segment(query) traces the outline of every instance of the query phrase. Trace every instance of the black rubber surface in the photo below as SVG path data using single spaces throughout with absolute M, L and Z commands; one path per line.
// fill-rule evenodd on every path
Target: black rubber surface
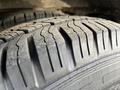
M 50 17 L 63 15 L 64 14 L 57 11 L 53 10 L 55 11 L 48 10 L 50 11 L 46 10 L 35 10 L 37 11 L 33 10 L 35 11 L 30 10 L 32 11 L 25 10 L 27 11 L 23 11 L 13 12 L 4 13 L 2 14 L 1 12 L 0 19 L 0 31 L 1 31 L 7 28 L 14 26 L 18 24 L 22 24 L 20 23 L 31 21 L 37 19 Z
M 119 90 L 120 70 L 120 24 L 107 20 L 96 18 L 85 17 L 73 16 L 63 16 L 59 17 L 56 17 L 37 20 L 27 23 L 22 24 L 8 29 L 0 33 L 1 42 L 0 49 L 0 86 L 0 90 Z

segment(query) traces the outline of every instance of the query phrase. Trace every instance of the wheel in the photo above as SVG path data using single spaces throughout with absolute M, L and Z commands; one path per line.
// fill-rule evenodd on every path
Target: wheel
M 120 90 L 120 34 L 120 24 L 108 20 L 97 18 L 87 17 L 83 16 L 79 17 L 80 16 L 62 16 L 58 17 L 48 18 L 32 21 L 28 23 L 24 23 L 16 26 L 9 29 L 9 35 L 8 33 L 0 40 L 4 42 L 0 45 L 0 84 L 0 90 Z M 1 34 L 2 36 L 2 31 Z
M 37 19 L 50 17 L 64 15 L 63 13 L 56 11 L 41 10 L 37 11 L 32 11 L 28 10 L 30 11 L 26 10 L 25 11 L 11 12 L 5 13 L 1 13 L 0 20 L 0 31 L 1 31 L 7 28 L 14 26 L 18 24 L 22 24 L 20 23 L 31 21 Z

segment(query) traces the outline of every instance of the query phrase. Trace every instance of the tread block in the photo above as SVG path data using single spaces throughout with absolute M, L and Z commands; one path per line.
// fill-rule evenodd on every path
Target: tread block
M 91 30 L 94 34 L 96 38 L 98 49 L 99 50 L 98 53 L 103 53 L 104 51 L 103 41 L 102 34 L 102 30 L 101 32 L 98 28 L 91 24 L 87 21 L 83 20 L 85 21 L 82 21 L 82 25 L 83 24 Z
M 46 43 L 44 41 L 44 36 L 43 38 L 40 34 L 40 32 L 35 32 L 33 37 L 35 41 L 35 47 L 36 45 L 37 53 L 40 55 L 38 55 L 40 66 L 41 64 L 41 69 L 43 77 L 46 81 L 50 79 L 51 77 L 52 69 L 51 65 L 49 61 L 49 58 L 47 50 Z M 42 58 L 42 59 L 41 60 L 41 58 Z
M 59 61 L 58 62 L 59 59 L 57 53 L 57 51 L 54 39 L 51 37 L 53 36 L 48 33 L 49 27 L 46 28 L 45 27 L 41 33 L 41 35 L 43 35 L 46 43 L 47 45 L 48 55 L 50 56 L 50 60 L 53 68 L 52 69 L 53 73 L 54 72 L 60 68 L 61 67 Z
M 61 33 L 62 32 L 65 32 L 63 34 L 67 36 L 65 36 L 67 40 L 68 38 L 69 42 L 67 42 L 71 45 L 68 47 L 72 50 L 70 52 L 72 55 L 74 67 L 75 66 L 79 63 L 80 63 L 80 61 L 81 55 L 80 57 L 81 54 L 80 53 L 79 40 L 77 35 L 72 29 L 67 26 L 67 23 L 64 24 L 60 26 L 62 29 Z M 77 47 L 74 47 L 75 46 Z
M 96 55 L 94 47 L 94 43 L 91 41 L 93 41 L 93 37 L 92 36 L 90 40 L 88 35 L 87 37 L 87 34 L 80 28 L 74 24 L 74 20 L 73 22 L 70 22 L 69 25 L 72 29 L 73 28 L 78 35 L 80 40 L 79 39 L 80 46 L 81 56 L 82 56 L 80 65 L 78 66 L 80 66 L 85 63 L 90 61 L 90 59 L 88 59 L 96 56 Z M 86 59 L 87 59 L 87 60 L 86 61 Z
M 111 48 L 109 36 L 108 29 L 107 28 L 103 26 L 98 23 L 97 23 L 94 21 L 89 20 L 89 22 L 93 24 L 97 27 L 102 31 L 103 42 L 104 44 L 104 49 L 107 51 L 111 50 Z
M 110 25 L 108 24 L 110 23 L 106 23 L 100 20 L 99 23 L 101 23 L 101 25 L 106 26 L 104 27 L 108 28 L 110 37 L 109 35 L 109 37 L 111 41 L 112 50 L 113 49 L 117 48 L 116 47 L 116 38 L 115 33 L 116 35 L 115 30 L 115 28 Z
M 23 35 L 20 39 L 17 44 L 19 48 L 18 53 L 18 58 L 19 56 L 18 62 L 19 68 L 23 77 L 25 84 L 25 86 L 30 88 L 33 87 L 37 87 L 37 85 L 35 85 L 39 82 L 37 80 L 40 80 L 38 79 L 36 80 L 36 76 L 37 78 L 36 74 L 37 75 L 35 71 L 35 68 L 30 56 L 30 52 L 28 46 L 28 42 L 27 38 L 31 37 L 29 36 L 31 35 Z
M 25 85 L 22 77 L 18 66 L 17 57 L 18 59 L 17 55 L 18 47 L 17 48 L 16 44 L 19 38 L 14 39 L 16 40 L 10 42 L 9 45 L 9 47 L 7 51 L 7 63 L 6 61 L 7 69 L 6 67 L 8 75 L 10 80 L 12 84 L 14 89 L 17 90 L 18 89 L 19 90 L 23 89 L 21 90 L 25 90 L 26 88 L 26 86 Z
M 78 21 L 74 21 L 74 25 L 78 27 L 84 32 L 88 39 L 88 41 L 90 52 L 90 53 L 94 52 L 92 53 L 97 54 L 97 46 L 94 44 L 98 43 L 96 41 L 95 43 L 94 36 L 91 30 L 88 29 L 90 28 L 88 28 L 81 23 L 83 22 Z M 82 49 L 84 49 L 83 47 Z M 84 51 L 83 50 L 83 52 L 84 52 Z
M 66 57 L 66 53 L 67 55 L 66 51 L 66 47 L 64 39 L 59 32 L 59 27 L 55 26 L 57 27 L 51 27 L 49 31 L 53 36 L 54 40 L 55 40 L 56 46 L 58 53 L 59 58 L 61 65 L 61 69 L 68 69 L 66 67 L 70 68 L 69 67 L 69 65 L 71 69 L 71 65 L 70 65 L 68 60 L 67 62 L 68 58 L 67 60 L 68 57 Z M 69 68 L 69 70 L 70 70 L 70 69 Z

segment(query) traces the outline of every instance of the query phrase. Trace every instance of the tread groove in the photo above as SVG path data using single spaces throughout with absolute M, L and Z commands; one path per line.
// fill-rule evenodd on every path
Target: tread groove
M 105 51 L 105 42 L 104 31 L 98 26 L 97 25 L 90 22 L 88 22 L 94 25 L 102 31 L 102 36 L 103 44 L 103 48 Z M 98 24 L 98 23 L 97 22 L 97 24 Z M 99 23 L 99 25 L 100 25 L 100 24 Z
M 104 35 L 104 31 L 102 29 L 102 34 L 103 46 L 103 47 L 105 51 L 105 46 Z
M 19 54 L 19 45 L 16 44 L 17 48 L 18 48 L 17 53 L 17 65 L 20 73 L 25 86 L 26 87 L 27 87 L 27 83 L 23 74 L 21 68 L 19 64 L 19 57 L 18 59 L 19 55 L 18 52 Z M 19 39 L 20 39 L 20 38 L 19 37 Z M 18 41 L 19 41 L 19 40 L 18 39 Z
M 52 62 L 49 51 L 45 38 L 42 34 L 41 35 L 43 28 L 44 30 L 44 26 L 40 33 L 40 34 L 44 39 L 45 44 L 46 42 L 46 48 L 49 60 L 49 61 L 51 68 L 52 72 L 54 72 L 54 68 Z
M 1 38 L 0 36 L 0 40 L 4 41 L 2 42 L 6 42 L 8 41 L 4 38 Z
M 54 72 L 54 68 L 52 62 L 50 55 L 49 50 L 46 44 L 46 48 L 49 60 L 51 66 L 52 72 Z
M 6 67 L 7 53 L 7 48 L 9 47 L 4 47 L 2 52 L 1 63 L 1 71 L 4 82 L 6 90 L 9 89 L 14 90 L 11 82 L 7 73 Z
M 2 62 L 1 67 L 1 71 L 4 78 L 6 74 L 6 61 L 7 57 L 6 59 L 7 55 L 7 48 L 5 47 L 2 52 L 2 54 L 1 61 L 2 59 L 1 64 Z
M 4 26 L 4 20 L 2 20 L 1 25 L 3 28 Z
M 85 32 L 85 34 L 87 43 L 88 55 L 90 55 L 89 45 L 88 42 L 88 38 L 86 34 Z
M 45 17 L 47 17 L 47 13 L 45 11 L 44 13 Z
M 87 41 L 85 42 L 87 42 L 88 54 L 89 56 L 90 54 L 90 53 L 88 41 L 88 37 L 86 32 L 79 26 L 75 24 L 75 19 L 73 23 L 73 24 L 82 30 L 84 33 Z M 81 49 L 82 51 L 82 47 L 80 47 Z M 80 42 L 81 44 L 81 41 Z M 82 54 L 83 54 L 83 53 L 82 52 Z
M 79 40 L 79 44 L 80 48 L 81 56 L 83 59 L 83 53 L 81 43 L 80 37 L 76 31 L 71 27 L 69 25 L 67 26 L 73 29 L 73 30 L 77 35 Z M 73 24 L 74 25 L 76 26 L 74 23 Z M 74 22 L 74 20 L 72 21 Z M 78 26 L 78 28 L 79 28 L 79 27 Z
M 27 84 L 24 76 L 21 69 L 18 61 L 17 62 L 18 68 L 19 70 L 24 83 L 25 87 L 27 87 Z
M 76 66 L 76 63 L 73 50 L 72 46 L 72 42 L 70 38 L 67 34 L 63 29 L 64 28 L 60 27 L 59 30 L 60 33 L 63 37 L 65 41 L 66 45 L 66 47 L 68 47 L 72 56 L 73 60 L 74 66 Z
M 22 31 L 26 34 L 30 33 L 29 32 L 28 30 L 21 29 L 17 29 L 17 31 Z
M 87 25 L 84 23 L 82 23 L 83 25 L 90 29 L 93 33 L 94 40 L 96 45 L 97 51 L 98 55 L 99 53 L 98 44 L 97 41 L 98 43 L 97 36 L 97 35 L 95 31 L 93 30 L 91 29 L 93 28 L 91 28 Z
M 112 39 L 111 30 L 106 26 L 103 24 L 96 21 L 96 23 L 97 23 L 108 29 L 108 32 L 110 40 L 111 47 L 113 50 Z
M 31 35 L 27 40 L 28 44 L 28 47 L 31 60 L 35 68 L 35 65 L 41 73 L 42 72 L 42 76 L 44 77 L 42 70 L 41 71 L 41 66 L 39 60 L 37 51 L 35 45 L 34 39 Z
M 53 34 L 50 32 L 49 31 L 49 30 L 47 31 L 51 34 L 55 42 L 56 47 L 59 60 L 61 68 L 62 66 L 63 68 L 62 61 L 60 55 L 59 48 L 58 50 L 58 45 L 55 39 Z
M 16 17 L 15 15 L 14 18 L 14 24 L 17 24 Z
M 25 12 L 24 14 L 24 18 L 25 22 L 27 22 L 27 18 Z
M 115 34 L 116 38 L 116 46 L 118 46 L 118 40 L 117 36 L 118 38 L 117 31 L 116 29 L 115 32 L 116 36 Z
M 83 54 L 82 50 L 80 37 L 79 38 L 79 42 L 80 48 L 81 56 L 83 59 Z
M 33 12 L 34 19 L 35 19 L 36 21 L 37 17 L 35 12 Z

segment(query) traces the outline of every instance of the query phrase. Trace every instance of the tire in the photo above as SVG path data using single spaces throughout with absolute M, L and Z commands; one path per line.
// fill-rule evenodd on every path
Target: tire
M 51 17 L 57 16 L 64 15 L 63 13 L 56 11 L 41 10 L 37 11 L 34 11 L 30 10 L 32 11 L 25 10 L 25 11 L 11 12 L 5 13 L 1 13 L 0 20 L 0 31 L 1 31 L 7 28 L 14 26 L 18 24 L 22 24 L 20 23 L 31 21 L 37 19 Z
M 38 20 L 32 21 L 28 23 L 25 23 L 11 29 L 9 29 L 11 34 L 10 36 L 17 34 L 17 36 L 7 41 L 0 45 L 0 64 L 1 68 L 0 79 L 0 90 L 120 90 L 120 32 L 120 24 L 111 21 L 98 18 L 83 17 L 75 16 L 62 16 L 60 17 L 49 18 Z M 7 36 L 10 34 L 6 34 L 6 38 Z

